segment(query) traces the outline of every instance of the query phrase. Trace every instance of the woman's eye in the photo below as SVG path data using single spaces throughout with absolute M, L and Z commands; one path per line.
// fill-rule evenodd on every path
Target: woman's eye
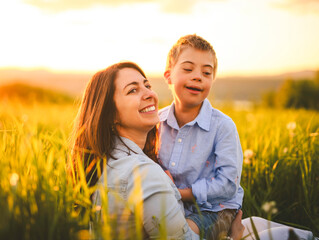
M 184 71 L 185 71 L 189 72 L 193 70 L 185 68 L 184 67 Z
M 145 85 L 146 88 L 151 89 L 152 88 L 151 85 Z
M 129 94 L 137 92 L 137 90 L 138 89 L 134 88 L 132 89 L 127 93 Z

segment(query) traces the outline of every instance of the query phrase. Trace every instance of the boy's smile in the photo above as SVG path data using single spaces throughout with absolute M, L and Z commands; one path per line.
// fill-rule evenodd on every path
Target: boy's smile
M 198 94 L 204 90 L 200 89 L 202 88 L 198 86 L 189 85 L 191 86 L 186 86 L 186 87 L 189 91 L 190 93 L 194 94 Z
M 183 49 L 175 64 L 170 68 L 172 69 L 166 71 L 164 75 L 172 91 L 174 99 L 176 106 L 189 109 L 197 108 L 199 109 L 201 105 L 204 100 L 208 95 L 211 87 L 214 76 L 213 75 L 214 70 L 213 61 L 213 55 L 208 51 L 204 51 L 196 49 L 192 47 L 187 47 Z

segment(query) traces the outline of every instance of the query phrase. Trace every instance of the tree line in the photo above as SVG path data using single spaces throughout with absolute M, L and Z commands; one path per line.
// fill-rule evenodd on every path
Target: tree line
M 267 107 L 288 108 L 292 108 L 299 109 L 301 108 L 313 110 L 319 110 L 319 70 L 317 70 L 315 75 L 313 79 L 300 79 L 298 80 L 286 79 L 280 87 L 278 91 L 271 91 L 264 94 L 262 100 L 263 105 Z

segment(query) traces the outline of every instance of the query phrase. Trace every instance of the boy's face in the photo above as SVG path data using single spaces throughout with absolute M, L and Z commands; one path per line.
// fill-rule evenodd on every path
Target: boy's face
M 166 71 L 164 75 L 172 91 L 175 102 L 181 106 L 189 108 L 195 108 L 200 106 L 204 100 L 208 95 L 214 78 L 213 73 L 213 55 L 208 51 L 204 51 L 198 50 L 192 47 L 187 47 L 182 51 L 175 64 L 171 69 Z

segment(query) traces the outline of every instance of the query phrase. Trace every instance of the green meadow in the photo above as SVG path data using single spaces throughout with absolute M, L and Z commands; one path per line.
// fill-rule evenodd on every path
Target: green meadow
M 46 98 L 40 100 L 26 101 L 16 98 L 5 97 L 0 99 L 0 222 L 0 239 L 87 239 L 90 233 L 88 231 L 90 219 L 94 218 L 95 210 L 91 208 L 90 195 L 94 189 L 87 188 L 83 179 L 74 186 L 72 176 L 67 174 L 67 161 L 70 156 L 70 146 L 69 142 L 74 120 L 79 106 L 79 100 L 71 100 L 67 98 L 54 102 Z M 244 153 L 244 158 L 241 183 L 245 191 L 243 206 L 244 217 L 259 216 L 290 225 L 310 230 L 319 236 L 319 112 L 306 110 L 290 110 L 255 107 L 240 110 L 229 105 L 217 107 L 231 117 L 236 123 Z M 111 232 L 115 230 L 108 220 L 95 231 L 105 236 L 114 236 Z

